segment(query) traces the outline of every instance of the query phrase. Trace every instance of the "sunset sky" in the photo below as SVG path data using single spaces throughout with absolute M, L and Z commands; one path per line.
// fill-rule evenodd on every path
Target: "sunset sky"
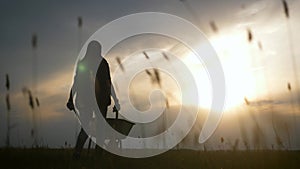
M 270 144 L 276 144 L 270 118 L 271 111 L 276 112 L 277 129 L 285 147 L 300 148 L 300 136 L 296 137 L 295 133 L 300 130 L 299 122 L 300 108 L 296 97 L 300 93 L 296 86 L 293 67 L 292 52 L 296 59 L 297 74 L 299 78 L 300 52 L 298 45 L 300 41 L 300 13 L 297 8 L 300 4 L 300 0 L 288 0 L 290 17 L 287 21 L 284 13 L 281 0 L 213 0 L 209 1 L 201 0 L 168 0 L 162 1 L 158 0 L 146 1 L 135 0 L 87 1 L 48 1 L 0 1 L 0 8 L 1 17 L 0 38 L 1 52 L 0 81 L 0 146 L 5 146 L 7 117 L 5 98 L 7 92 L 5 86 L 5 73 L 9 74 L 11 84 L 9 93 L 11 102 L 11 124 L 15 127 L 11 128 L 11 144 L 15 146 L 30 146 L 32 142 L 30 131 L 32 127 L 32 112 L 28 104 L 28 96 L 22 93 L 22 87 L 32 88 L 33 76 L 32 72 L 33 54 L 31 39 L 33 33 L 37 33 L 38 39 L 36 52 L 37 58 L 37 94 L 40 100 L 41 106 L 37 109 L 38 133 L 41 144 L 53 147 L 62 147 L 66 141 L 74 146 L 75 141 L 75 130 L 79 128 L 74 114 L 65 107 L 73 77 L 73 72 L 79 49 L 94 32 L 109 22 L 126 15 L 141 12 L 161 12 L 173 14 L 188 20 L 198 27 L 207 37 L 216 51 L 224 69 L 227 99 L 222 122 L 214 135 L 207 143 L 213 149 L 219 148 L 219 138 L 224 137 L 232 144 L 238 137 L 241 141 L 247 139 L 243 133 L 248 133 L 248 140 L 252 139 L 252 127 L 258 121 L 264 133 L 266 147 L 270 148 Z M 112 50 L 106 57 L 113 73 L 116 69 L 117 64 L 114 57 L 119 55 L 123 58 L 130 56 L 129 63 L 138 63 L 140 57 L 144 57 L 140 51 L 154 44 L 179 57 L 195 76 L 195 80 L 199 83 L 200 103 L 199 109 L 204 111 L 210 107 L 211 97 L 211 86 L 204 65 L 195 62 L 195 56 L 175 40 L 161 37 L 148 35 L 128 39 Z M 145 88 L 152 89 L 151 81 L 142 75 L 135 83 L 135 93 L 139 93 Z M 136 104 L 142 109 L 148 104 L 146 96 L 135 94 Z M 77 17 L 82 16 L 83 24 L 81 32 L 77 26 Z M 187 141 L 183 145 L 187 147 L 200 147 L 191 141 Z M 211 21 L 215 21 L 218 31 L 214 32 L 209 25 Z M 247 29 L 251 30 L 253 38 L 250 44 L 248 40 Z M 168 89 L 177 98 L 180 94 L 174 92 L 176 84 Z M 293 137 L 289 146 L 287 135 L 288 131 Z M 170 100 L 171 106 L 177 106 L 176 99 Z M 122 90 L 122 84 L 117 84 L 118 90 Z M 156 58 L 155 51 L 150 51 L 151 55 Z M 152 64 L 159 64 L 161 60 L 155 60 Z M 250 103 L 249 107 L 245 103 L 245 97 Z M 287 87 L 287 83 L 291 84 L 291 92 Z M 173 68 L 180 72 L 175 63 Z M 200 128 L 191 132 L 199 133 Z M 199 121 L 203 120 L 203 116 L 199 115 Z M 166 76 L 167 81 L 173 79 Z M 122 98 L 122 92 L 118 93 Z

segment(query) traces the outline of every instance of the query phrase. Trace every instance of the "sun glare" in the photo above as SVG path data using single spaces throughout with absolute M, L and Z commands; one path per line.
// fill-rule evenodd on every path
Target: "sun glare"
M 255 84 L 257 83 L 253 73 L 252 58 L 252 50 L 251 46 L 247 43 L 243 34 L 232 34 L 234 35 L 220 36 L 211 39 L 212 44 L 216 50 L 221 61 L 224 70 L 226 85 L 227 92 L 226 93 L 226 109 L 232 108 L 244 102 L 244 97 L 251 98 L 255 97 L 256 93 L 256 88 Z
M 226 100 L 225 111 L 229 110 L 236 107 L 236 106 L 244 103 L 244 97 L 251 99 L 257 96 L 256 87 L 257 81 L 254 76 L 253 71 L 251 55 L 251 48 L 247 43 L 243 34 L 233 34 L 231 35 L 221 35 L 213 37 L 209 40 L 217 53 L 222 65 L 224 71 L 226 87 Z M 211 108 L 212 96 L 212 92 L 213 90 L 210 81 L 210 77 L 205 68 L 205 65 L 201 64 L 195 62 L 195 54 L 191 54 L 183 58 L 187 64 L 193 64 L 193 66 L 190 66 L 192 72 L 197 80 L 198 90 L 200 97 L 200 101 L 199 105 L 203 108 Z M 196 63 L 199 65 L 196 67 Z

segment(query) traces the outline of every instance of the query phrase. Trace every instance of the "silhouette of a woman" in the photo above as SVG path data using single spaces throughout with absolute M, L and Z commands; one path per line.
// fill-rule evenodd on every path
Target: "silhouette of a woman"
M 76 112 L 73 100 L 75 97 L 76 108 L 80 110 L 82 114 L 78 115 L 83 126 L 85 126 L 86 132 L 82 128 L 78 136 L 75 148 L 74 157 L 79 158 L 82 149 L 88 137 L 87 133 L 91 133 L 91 128 L 89 127 L 93 121 L 93 115 L 99 107 L 102 116 L 106 119 L 107 112 L 107 108 L 111 103 L 111 95 L 113 98 L 115 103 L 115 107 L 119 110 L 120 106 L 117 99 L 114 88 L 111 82 L 111 80 L 108 62 L 101 55 L 101 46 L 99 42 L 95 41 L 91 41 L 88 45 L 87 49 L 86 54 L 82 60 L 77 63 L 76 73 L 74 77 L 73 85 L 71 89 L 70 96 L 67 105 L 68 109 Z M 98 108 L 94 101 L 94 96 L 96 96 Z M 95 71 L 98 65 L 98 69 L 95 77 Z

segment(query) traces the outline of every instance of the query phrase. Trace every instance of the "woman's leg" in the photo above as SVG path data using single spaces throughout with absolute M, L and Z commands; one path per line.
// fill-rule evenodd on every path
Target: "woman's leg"
M 84 130 L 83 129 L 82 127 L 80 131 L 80 132 L 77 138 L 75 149 L 75 151 L 73 155 L 73 158 L 77 159 L 79 158 L 84 145 L 88 137 L 88 136 Z

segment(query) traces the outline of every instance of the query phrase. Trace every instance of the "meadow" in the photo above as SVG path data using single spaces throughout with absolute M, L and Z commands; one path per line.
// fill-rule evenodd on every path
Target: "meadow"
M 300 151 L 273 151 L 269 150 L 253 151 L 206 151 L 184 150 L 172 150 L 157 156 L 146 158 L 138 159 L 121 157 L 105 152 L 104 155 L 92 149 L 88 154 L 87 150 L 84 150 L 80 159 L 76 160 L 72 159 L 72 149 L 0 149 L 1 168 L 16 169 L 22 168 L 25 169 L 67 169 L 65 168 L 80 169 L 112 169 L 116 168 L 121 169 L 161 169 L 165 168 L 182 169 L 264 169 L 296 169 L 300 168 Z

